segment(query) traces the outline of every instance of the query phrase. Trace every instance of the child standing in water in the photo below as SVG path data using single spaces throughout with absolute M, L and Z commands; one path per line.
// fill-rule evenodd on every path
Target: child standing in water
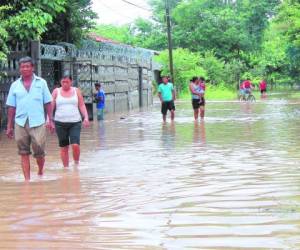
M 205 111 L 205 89 L 206 91 L 205 78 L 203 77 L 199 77 L 199 82 L 201 98 L 199 103 L 200 109 L 200 115 L 201 119 L 204 119 Z

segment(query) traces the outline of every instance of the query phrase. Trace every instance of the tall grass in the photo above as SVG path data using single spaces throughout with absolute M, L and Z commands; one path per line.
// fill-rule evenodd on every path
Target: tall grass
M 207 85 L 205 93 L 205 96 L 206 100 L 236 100 L 238 92 L 233 88 L 227 87 L 223 85 L 213 86 L 215 85 Z M 180 100 L 181 99 L 185 99 L 186 100 L 191 99 L 191 95 L 189 91 L 187 90 L 183 92 L 179 95 Z

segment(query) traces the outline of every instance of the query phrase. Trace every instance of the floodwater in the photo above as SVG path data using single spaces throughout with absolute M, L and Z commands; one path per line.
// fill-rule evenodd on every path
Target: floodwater
M 194 123 L 192 116 L 191 104 L 187 102 L 177 103 L 176 119 L 174 123 L 162 124 L 158 103 L 148 110 L 120 115 L 107 115 L 104 123 L 94 122 L 92 126 L 82 131 L 82 152 L 80 165 L 64 170 L 60 163 L 55 135 L 49 136 L 45 174 L 40 180 L 36 175 L 37 169 L 34 163 L 32 170 L 32 182 L 24 183 L 14 141 L 8 141 L 2 133 L 0 140 L 0 243 L 0 249 L 144 249 L 300 249 L 300 100 L 291 100 L 281 96 L 275 97 L 253 103 L 225 102 L 208 102 L 205 121 Z

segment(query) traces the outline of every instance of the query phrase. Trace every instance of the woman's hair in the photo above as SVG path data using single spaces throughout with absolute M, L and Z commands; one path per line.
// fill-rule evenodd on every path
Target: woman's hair
M 66 70 L 66 72 L 65 70 L 61 79 L 68 78 L 71 80 L 72 80 L 72 75 L 71 77 L 70 71 Z
M 198 79 L 199 78 L 194 76 L 191 80 L 193 82 L 197 81 Z

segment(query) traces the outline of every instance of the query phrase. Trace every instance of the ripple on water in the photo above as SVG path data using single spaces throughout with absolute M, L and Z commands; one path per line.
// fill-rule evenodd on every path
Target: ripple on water
M 175 123 L 162 124 L 158 105 L 151 110 L 121 115 L 108 115 L 104 123 L 93 122 L 91 128 L 82 131 L 81 146 L 81 163 L 64 170 L 60 162 L 56 136 L 49 136 L 48 151 L 44 176 L 41 180 L 35 175 L 36 167 L 32 169 L 32 182 L 27 185 L 23 183 L 23 179 L 12 142 L 6 148 L 0 147 L 0 155 L 3 159 L 0 171 L 0 239 L 2 249 L 173 249 L 300 249 L 300 189 L 299 154 L 300 144 L 298 138 L 300 120 L 297 115 L 297 106 L 284 100 L 266 100 L 252 104 L 233 102 L 207 102 L 207 116 L 203 122 L 194 123 L 190 103 L 183 102 L 177 103 Z M 127 119 L 119 119 L 122 115 Z

